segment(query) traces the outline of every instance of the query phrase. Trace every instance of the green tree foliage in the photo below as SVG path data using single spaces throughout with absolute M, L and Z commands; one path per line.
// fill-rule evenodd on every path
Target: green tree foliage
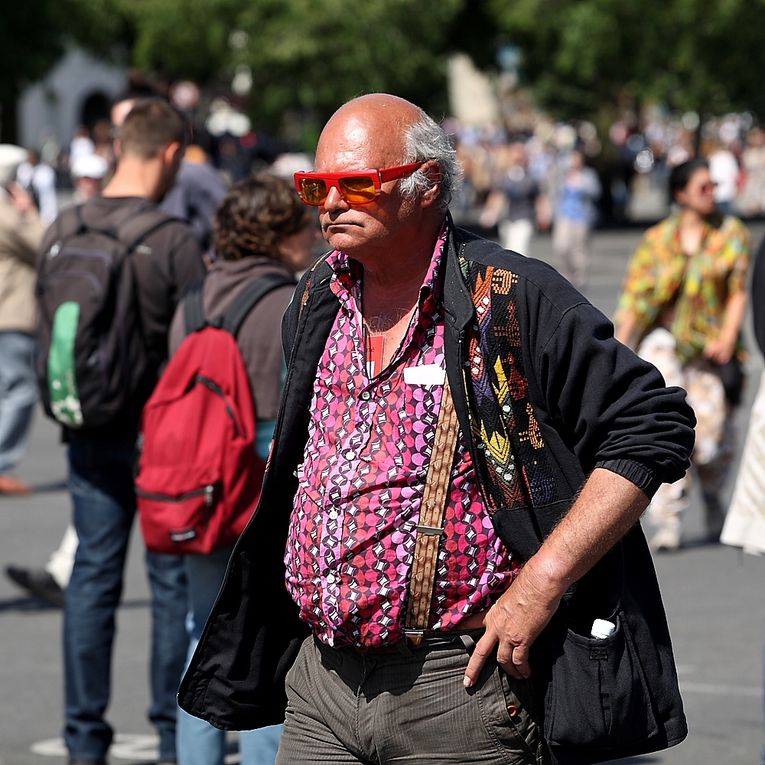
M 109 49 L 103 44 L 118 39 L 130 50 L 129 63 L 146 72 L 159 73 L 171 78 L 189 78 L 206 85 L 229 82 L 237 66 L 250 66 L 253 80 L 250 108 L 256 125 L 276 129 L 282 127 L 285 116 L 317 126 L 343 101 L 360 93 L 381 90 L 401 94 L 437 111 L 446 110 L 446 58 L 451 49 L 451 36 L 464 0 L 378 0 L 356 3 L 339 0 L 75 0 L 92 15 L 92 22 L 78 38 L 88 47 L 104 54 Z
M 204 86 L 229 84 L 237 66 L 249 66 L 254 81 L 249 105 L 256 127 L 282 129 L 286 120 L 310 135 L 342 101 L 361 93 L 383 89 L 410 98 L 436 115 L 447 111 L 445 71 L 448 53 L 467 51 L 481 67 L 494 68 L 498 46 L 511 43 L 523 52 L 522 77 L 541 105 L 560 117 L 597 119 L 625 102 L 658 101 L 675 108 L 717 113 L 730 108 L 748 108 L 765 114 L 765 91 L 759 80 L 765 65 L 765 46 L 760 42 L 765 0 L 416 0 L 184 0 L 27 0 L 6 7 L 0 27 L 0 98 L 7 114 L 22 85 L 45 74 L 71 38 L 98 54 L 116 57 L 148 74 L 193 79 Z
M 523 51 L 523 75 L 543 105 L 562 117 L 593 117 L 624 102 L 659 101 L 673 108 L 719 113 L 728 109 L 752 109 L 765 115 L 765 91 L 758 82 L 765 63 L 765 51 L 760 32 L 765 14 L 765 0 L 642 0 L 638 2 L 610 0 L 487 0 L 487 9 L 496 21 L 498 32 Z
M 364 92 L 387 91 L 409 98 L 437 112 L 445 111 L 446 56 L 449 51 L 452 25 L 462 4 L 461 0 L 391 0 L 355 3 L 339 0 L 263 0 L 256 3 L 248 3 L 239 20 L 239 28 L 248 33 L 251 44 L 241 52 L 241 60 L 251 66 L 260 110 L 273 117 L 296 108 L 324 120 L 342 101 Z

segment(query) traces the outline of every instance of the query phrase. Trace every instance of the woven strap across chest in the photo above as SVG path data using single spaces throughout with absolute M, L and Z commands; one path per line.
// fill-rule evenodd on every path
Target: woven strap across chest
M 416 537 L 415 549 L 409 588 L 408 608 L 404 632 L 410 645 L 417 646 L 421 644 L 428 626 L 434 587 L 438 553 L 451 471 L 455 454 L 459 427 L 449 384 L 445 381 L 441 406 L 425 485 Z

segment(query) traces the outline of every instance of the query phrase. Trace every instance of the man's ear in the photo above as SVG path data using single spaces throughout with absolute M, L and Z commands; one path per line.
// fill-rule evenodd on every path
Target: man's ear
M 428 160 L 419 170 L 426 175 L 429 181 L 428 189 L 420 196 L 424 206 L 430 206 L 438 201 L 440 196 L 442 179 L 442 175 L 440 167 L 436 160 Z
M 174 141 L 165 146 L 162 152 L 163 163 L 167 166 L 171 166 L 176 163 L 179 163 L 183 153 L 183 148 L 180 142 Z

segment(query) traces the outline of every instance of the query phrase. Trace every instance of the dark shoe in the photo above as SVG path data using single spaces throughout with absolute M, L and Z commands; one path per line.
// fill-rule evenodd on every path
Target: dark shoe
M 68 761 L 68 765 L 106 765 L 106 759 L 79 759 L 75 758 Z
M 17 495 L 23 495 L 31 493 L 31 487 L 23 482 L 11 476 L 3 474 L 0 474 L 0 494 Z
M 33 596 L 59 608 L 63 608 L 65 601 L 65 592 L 48 572 L 43 569 L 34 569 L 18 567 L 10 565 L 5 568 L 5 575 L 16 585 Z

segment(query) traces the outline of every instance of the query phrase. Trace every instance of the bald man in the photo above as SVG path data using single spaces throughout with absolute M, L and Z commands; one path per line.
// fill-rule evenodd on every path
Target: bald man
M 459 173 L 453 148 L 441 128 L 418 107 L 392 95 L 370 94 L 347 103 L 330 119 L 319 138 L 315 170 L 294 175 L 302 201 L 317 208 L 322 232 L 331 249 L 304 277 L 283 322 L 283 339 L 290 368 L 259 510 L 235 549 L 222 592 L 180 691 L 181 706 L 221 727 L 240 729 L 286 721 L 278 763 L 542 763 L 584 753 L 553 736 L 543 708 L 560 631 L 575 625 L 587 635 L 594 615 L 618 621 L 620 641 L 630 618 L 632 643 L 650 654 L 655 731 L 629 743 L 631 754 L 681 741 L 686 731 L 666 624 L 639 518 L 659 484 L 682 476 L 693 440 L 693 418 L 680 389 L 666 389 L 657 371 L 614 340 L 609 322 L 553 270 L 454 227 L 447 208 Z M 585 746 L 613 756 L 625 742 L 610 740 L 606 729 Z M 605 610 L 592 614 L 570 595 L 576 582 Z M 641 608 L 627 608 L 613 594 L 627 591 Z

